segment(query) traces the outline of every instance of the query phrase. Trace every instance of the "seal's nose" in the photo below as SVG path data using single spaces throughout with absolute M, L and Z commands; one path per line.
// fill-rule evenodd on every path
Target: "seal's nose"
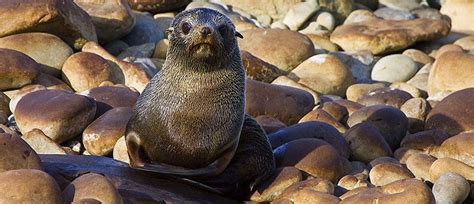
M 212 28 L 205 26 L 201 28 L 201 33 L 203 36 L 207 36 L 211 34 L 212 32 Z

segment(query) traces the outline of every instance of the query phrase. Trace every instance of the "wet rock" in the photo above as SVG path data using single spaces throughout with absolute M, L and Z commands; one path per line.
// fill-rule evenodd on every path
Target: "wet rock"
M 289 75 L 289 77 L 318 93 L 324 94 L 344 96 L 347 88 L 355 82 L 350 70 L 336 57 L 331 55 L 323 54 L 312 57 L 306 60 L 296 67 Z
M 325 123 L 313 121 L 309 121 L 311 122 L 306 122 L 297 124 L 277 131 L 273 133 L 268 135 L 269 140 L 272 147 L 274 149 L 287 143 L 296 140 L 306 138 L 313 138 L 320 139 L 328 143 L 336 149 L 342 157 L 348 158 L 350 154 L 349 147 L 344 138 L 335 128 Z
M 35 128 L 42 130 L 46 135 L 56 142 L 61 143 L 70 139 L 80 134 L 89 123 L 92 122 L 96 109 L 96 102 L 91 98 L 64 91 L 54 90 L 40 90 L 26 95 L 19 101 L 14 113 L 18 127 L 24 133 L 28 132 Z
M 395 108 L 389 106 L 381 105 L 375 105 L 362 108 L 355 112 L 349 117 L 348 121 L 348 125 L 351 127 L 359 123 L 366 121 L 372 124 L 378 129 L 389 145 L 393 150 L 397 148 L 402 140 L 405 136 L 408 128 L 408 120 L 404 114 L 399 110 Z
M 0 36 L 4 36 L 18 33 L 31 32 L 43 32 L 50 33 L 59 37 L 62 39 L 72 47 L 79 49 L 83 46 L 86 41 L 97 41 L 96 31 L 89 15 L 72 1 L 50 0 L 28 1 L 24 1 L 20 4 L 14 0 L 7 0 L 2 2 L 0 9 L 1 16 L 0 17 Z
M 58 37 L 54 35 L 46 33 L 24 33 L 7 36 L 0 39 L 0 48 L 12 49 L 23 53 L 27 55 L 40 64 L 41 68 L 41 72 L 57 76 L 60 75 L 62 67 L 64 63 L 69 56 L 73 54 L 73 50 L 63 41 Z
M 374 54 L 383 54 L 401 50 L 413 44 L 418 41 L 424 41 L 437 39 L 447 35 L 449 32 L 450 27 L 448 23 L 442 20 L 419 19 L 395 21 L 393 20 L 382 20 L 368 14 L 368 16 L 362 18 L 356 22 L 354 22 L 356 17 L 348 17 L 352 22 L 348 23 L 347 20 L 344 25 L 337 27 L 331 36 L 331 40 L 347 51 L 369 50 Z M 353 12 L 354 15 L 359 15 L 361 14 Z
M 276 66 L 283 71 L 290 71 L 300 64 L 302 62 L 313 55 L 314 55 L 314 47 L 309 38 L 302 34 L 293 31 L 278 29 L 253 29 L 240 32 L 244 37 L 244 39 L 239 39 L 239 46 L 241 50 L 245 50 L 257 57 L 267 62 Z
M 4 133 L 0 133 L 0 143 L 4 146 L 0 150 L 2 156 L 0 160 L 0 172 L 6 172 L 11 170 L 22 169 L 35 169 L 42 170 L 42 165 L 40 159 L 36 153 L 21 137 L 16 134 Z
M 98 39 L 102 43 L 106 43 L 122 37 L 130 32 L 135 24 L 135 20 L 132 15 L 130 7 L 126 0 L 108 0 L 104 1 L 96 0 L 74 0 L 74 2 L 91 16 L 93 23 L 96 29 Z
M 255 117 L 262 115 L 266 115 L 274 117 L 288 125 L 295 124 L 307 113 L 314 107 L 314 101 L 311 95 L 305 91 L 286 86 L 274 85 L 247 79 L 246 86 L 246 112 Z M 265 101 L 265 103 L 261 102 Z
M 111 154 L 114 147 L 118 139 L 124 135 L 125 133 L 126 126 L 133 112 L 133 109 L 129 107 L 120 107 L 109 110 L 93 122 L 84 130 L 83 135 L 83 143 L 85 148 L 91 155 L 104 156 Z
M 281 146 L 274 150 L 275 160 L 278 167 L 293 166 L 315 177 L 323 178 L 335 182 L 344 175 L 350 171 L 351 167 L 349 161 L 340 155 L 335 148 L 322 140 L 311 138 L 307 138 L 305 139 L 300 139 L 292 141 Z
M 25 85 L 32 83 L 38 76 L 40 72 L 40 67 L 33 59 L 22 53 L 14 50 L 0 48 L 0 90 L 5 90 L 19 88 Z
M 266 62 L 256 57 L 250 53 L 242 50 L 241 52 L 241 56 L 242 62 L 246 72 L 246 76 L 251 79 L 268 83 L 270 83 L 278 77 L 286 74 L 285 72 L 279 69 L 273 65 Z
M 19 169 L 17 170 L 13 170 L 0 173 L 0 189 L 2 193 L 0 196 L 0 202 L 5 203 L 44 203 L 59 204 L 63 203 L 59 186 L 52 177 L 43 171 L 31 169 Z
M 351 150 L 351 158 L 355 160 L 365 162 L 369 162 L 377 158 L 385 156 L 391 156 L 392 151 L 387 143 L 384 138 L 377 129 L 377 128 L 369 123 L 360 123 L 352 127 L 343 135 L 348 143 Z
M 67 154 L 65 150 L 59 145 L 43 133 L 41 130 L 37 129 L 33 129 L 22 136 L 22 138 L 36 153 L 41 154 L 63 154 L 61 155 Z
M 106 60 L 97 54 L 85 52 L 80 52 L 70 56 L 65 62 L 62 71 L 62 76 L 63 80 L 69 84 L 76 92 L 81 92 L 93 88 L 98 87 L 102 82 L 106 81 L 110 81 L 114 83 L 123 83 L 124 80 L 120 70 L 112 65 Z

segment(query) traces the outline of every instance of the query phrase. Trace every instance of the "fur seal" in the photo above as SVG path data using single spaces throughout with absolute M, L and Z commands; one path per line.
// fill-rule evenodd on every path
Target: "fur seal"
M 260 179 L 266 177 L 275 167 L 272 149 L 264 132 L 254 119 L 244 113 L 245 95 L 245 75 L 236 38 L 241 37 L 230 20 L 224 15 L 214 10 L 202 8 L 183 11 L 175 17 L 169 30 L 169 45 L 167 57 L 161 71 L 154 76 L 137 101 L 133 115 L 128 123 L 125 135 L 131 166 L 139 169 L 190 178 L 216 188 L 224 192 L 245 192 Z

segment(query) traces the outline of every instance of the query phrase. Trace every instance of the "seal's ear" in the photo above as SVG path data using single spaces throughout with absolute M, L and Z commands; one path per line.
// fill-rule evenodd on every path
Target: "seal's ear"
M 243 39 L 242 33 L 241 35 L 240 33 L 236 31 L 235 34 L 235 36 L 240 38 Z

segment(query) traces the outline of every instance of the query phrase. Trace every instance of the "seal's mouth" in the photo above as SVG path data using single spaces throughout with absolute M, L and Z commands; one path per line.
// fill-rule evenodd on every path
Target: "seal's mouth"
M 196 56 L 201 57 L 211 56 L 215 54 L 216 47 L 211 43 L 205 42 L 200 42 L 202 43 L 197 43 L 191 46 L 190 49 L 191 53 Z

